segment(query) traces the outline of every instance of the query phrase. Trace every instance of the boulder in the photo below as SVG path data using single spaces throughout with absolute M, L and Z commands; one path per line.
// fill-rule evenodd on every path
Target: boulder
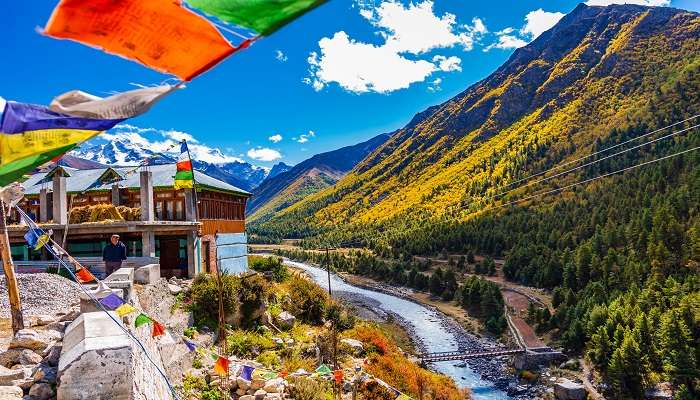
M 279 393 L 283 391 L 284 387 L 284 379 L 282 378 L 275 378 L 265 382 L 263 389 L 268 393 Z
M 670 382 L 663 382 L 658 384 L 654 387 L 650 388 L 645 391 L 645 398 L 649 400 L 673 400 L 673 388 Z
M 168 288 L 171 295 L 176 295 L 182 292 L 183 289 L 179 286 L 174 284 L 168 283 Z
M 41 362 L 52 367 L 57 367 L 58 365 L 61 352 L 62 348 L 62 344 L 55 344 L 48 349 L 47 353 Z
M 236 380 L 236 382 L 238 386 L 238 388 L 242 389 L 245 391 L 249 389 L 251 385 L 251 382 L 241 377 L 237 377 Z
M 262 389 L 258 389 L 254 394 L 255 400 L 263 400 L 267 394 L 267 392 L 266 391 Z
M 22 329 L 16 333 L 9 345 L 9 349 L 18 348 L 22 348 L 34 350 L 43 350 L 50 344 L 61 338 L 59 332 L 53 331 L 47 331 L 40 333 L 34 330 L 28 329 Z
M 258 378 L 253 378 L 252 383 L 251 381 L 250 389 L 256 390 L 264 387 L 266 383 L 264 379 L 260 377 L 256 377 Z
M 255 397 L 252 395 L 242 395 L 244 396 L 240 396 L 238 400 L 255 400 Z
M 49 383 L 37 383 L 31 386 L 29 393 L 29 400 L 48 400 L 54 397 L 54 391 Z
M 280 326 L 280 328 L 291 328 L 294 324 L 296 320 L 296 318 L 290 313 L 286 311 L 282 311 L 277 317 L 277 321 Z
M 236 394 L 239 396 L 242 396 L 246 394 L 246 390 L 241 388 L 239 388 L 236 390 Z
M 585 400 L 587 396 L 587 392 L 582 384 L 576 383 L 568 379 L 562 378 L 557 381 L 554 386 L 554 392 L 557 399 L 562 400 Z
M 266 400 L 280 400 L 282 399 L 282 395 L 279 393 L 269 393 L 263 398 Z
M 34 373 L 32 375 L 32 379 L 36 382 L 55 383 L 57 378 L 57 368 L 53 367 L 44 364 L 40 364 L 34 369 Z
M 160 279 L 160 264 L 150 264 L 137 268 L 134 272 L 134 282 L 141 284 L 149 284 L 154 283 Z
M 361 341 L 355 339 L 345 338 L 340 341 L 342 345 L 344 345 L 348 346 L 352 351 L 354 355 L 361 355 L 364 351 L 364 347 Z
M 0 365 L 9 368 L 14 366 L 18 364 L 22 366 L 29 365 L 34 365 L 39 363 L 42 359 L 40 355 L 31 350 L 23 348 L 13 348 L 0 353 Z
M 23 391 L 21 387 L 15 386 L 0 386 L 0 400 L 23 400 Z
M 13 381 L 25 379 L 27 375 L 24 368 L 16 369 L 9 369 L 4 367 L 0 367 L 0 386 L 7 386 L 12 385 Z

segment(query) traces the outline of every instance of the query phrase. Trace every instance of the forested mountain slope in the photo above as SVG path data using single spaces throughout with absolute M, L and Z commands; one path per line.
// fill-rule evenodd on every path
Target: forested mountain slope
M 257 232 L 293 236 L 305 236 L 325 228 L 335 230 L 341 223 L 356 226 L 404 226 L 440 216 L 461 216 L 466 218 L 483 209 L 489 198 L 509 182 L 589 152 L 598 140 L 605 140 L 614 131 L 646 126 L 654 127 L 680 118 L 697 108 L 691 101 L 698 94 L 691 88 L 679 94 L 685 80 L 695 76 L 700 60 L 698 53 L 699 18 L 697 14 L 676 9 L 621 5 L 605 7 L 589 7 L 582 4 L 532 43 L 516 51 L 506 63 L 491 75 L 454 98 L 417 116 L 415 121 L 397 132 L 336 185 L 284 210 L 256 228 Z M 677 100 L 671 103 L 664 100 L 668 95 Z

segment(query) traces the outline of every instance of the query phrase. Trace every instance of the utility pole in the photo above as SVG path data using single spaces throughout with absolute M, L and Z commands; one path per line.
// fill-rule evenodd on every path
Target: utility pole
M 338 371 L 337 354 L 337 333 L 335 321 L 331 321 L 331 334 L 333 343 L 333 366 L 334 376 L 337 369 Z M 325 260 L 328 282 L 328 291 L 330 300 L 332 303 L 331 275 L 330 270 L 330 265 L 329 248 L 330 247 L 326 246 L 325 251 Z M 341 394 L 342 387 L 339 387 L 339 384 L 334 380 L 334 394 L 336 398 L 342 397 Z
M 14 267 L 11 256 L 11 252 L 8 233 L 6 224 L 5 203 L 0 200 L 0 257 L 2 258 L 3 268 L 9 297 L 13 334 L 24 328 L 23 317 L 21 309 L 21 302 Z

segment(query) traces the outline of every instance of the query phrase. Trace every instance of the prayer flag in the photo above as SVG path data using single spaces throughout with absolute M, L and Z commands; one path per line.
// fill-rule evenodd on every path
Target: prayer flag
M 174 180 L 174 188 L 176 189 L 193 188 L 193 180 L 194 178 L 192 165 L 186 141 L 183 140 L 181 144 L 180 155 L 176 164 L 177 171 Z
M 43 230 L 36 228 L 30 228 L 28 232 L 24 235 L 24 237 L 27 242 L 28 246 L 33 248 L 37 245 L 38 239 L 42 234 Z
M 221 356 L 219 356 L 214 366 L 214 370 L 217 374 L 222 375 L 226 375 L 228 374 L 230 361 L 226 358 Z
M 218 360 L 219 356 L 217 353 L 213 352 L 212 351 L 210 355 L 213 360 L 216 361 Z
M 261 35 L 267 36 L 303 14 L 326 1 L 325 0 L 208 0 L 185 0 L 189 5 L 206 13 L 214 16 L 224 21 L 238 25 L 255 31 Z
M 153 321 L 152 330 L 152 337 L 157 337 L 165 334 L 165 327 L 156 321 Z
M 283 378 L 287 377 L 289 375 L 288 371 L 284 370 L 279 372 L 278 377 Z
M 34 247 L 34 250 L 40 250 L 45 244 L 49 242 L 50 238 L 48 234 L 45 233 L 38 237 L 38 238 L 36 243 Z
M 76 273 L 75 274 L 77 279 L 82 283 L 88 283 L 97 280 L 96 278 L 87 268 L 83 267 L 80 267 L 76 269 Z
M 173 74 L 184 80 L 188 81 L 209 69 L 236 50 L 208 20 L 181 6 L 179 0 L 146 1 L 142 0 L 61 0 L 53 12 L 45 29 L 45 34 L 55 38 L 73 40 L 141 63 L 156 70 Z
M 116 308 L 115 312 L 116 312 L 119 317 L 123 317 L 129 314 L 137 311 L 136 308 L 127 303 L 125 303 Z
M 176 86 L 164 85 L 153 87 L 147 87 L 116 94 L 105 98 L 98 97 L 78 90 L 74 90 L 60 95 L 54 98 L 49 107 L 53 111 L 73 116 L 104 119 L 132 118 L 148 111 L 154 104 L 177 88 Z
M 244 379 L 248 381 L 252 381 L 252 375 L 255 369 L 256 368 L 247 365 L 243 365 L 240 376 Z
M 264 379 L 267 380 L 273 379 L 277 377 L 278 375 L 276 372 L 272 371 L 265 373 L 263 376 Z
M 109 295 L 101 299 L 100 302 L 101 304 L 110 309 L 115 309 L 124 304 L 124 302 L 122 298 L 117 295 L 113 293 L 110 293 Z
M 192 352 L 196 350 L 196 345 L 192 342 L 185 339 L 183 340 L 188 349 Z
M 343 370 L 339 370 L 341 369 L 333 371 L 333 376 L 336 383 L 341 383 L 343 379 L 344 375 Z
M 149 317 L 142 313 L 138 315 L 135 321 L 135 327 L 137 328 L 145 324 L 152 322 L 152 321 Z
M 395 400 L 412 400 L 410 399 L 412 398 L 407 395 L 402 393 L 397 396 Z
M 325 364 L 322 364 L 314 371 L 320 375 L 327 375 L 331 373 L 332 372 L 330 368 Z
M 79 143 L 91 138 L 123 121 L 123 119 L 98 119 L 75 117 L 54 112 L 43 106 L 7 101 L 0 123 L 0 186 L 4 186 L 20 177 L 34 168 L 62 155 L 73 148 Z

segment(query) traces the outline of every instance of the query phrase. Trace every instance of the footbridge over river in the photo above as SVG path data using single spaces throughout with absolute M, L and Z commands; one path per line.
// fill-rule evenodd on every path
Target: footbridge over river
M 520 348 L 474 352 L 454 351 L 446 352 L 424 353 L 418 356 L 422 364 L 438 362 L 475 359 L 480 358 L 494 358 L 504 356 L 515 356 L 514 365 L 517 369 L 529 369 L 555 362 L 559 362 L 566 359 L 566 356 L 562 353 L 549 347 L 540 347 L 534 348 L 518 347 Z

